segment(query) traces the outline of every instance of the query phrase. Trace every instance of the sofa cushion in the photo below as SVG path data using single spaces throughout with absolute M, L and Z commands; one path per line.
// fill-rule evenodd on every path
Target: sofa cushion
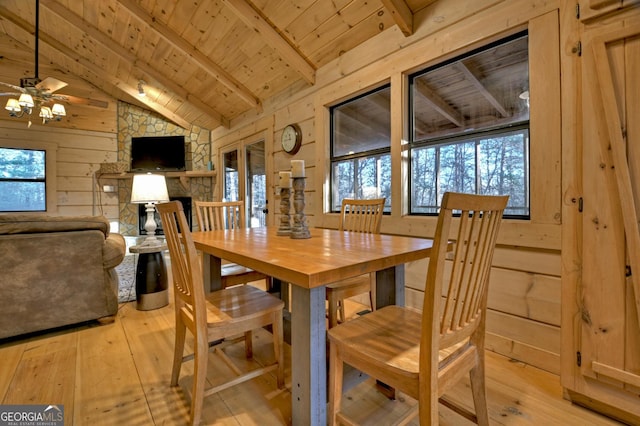
M 109 234 L 110 226 L 108 220 L 102 216 L 48 216 L 41 214 L 21 214 L 6 214 L 0 215 L 0 235 L 34 233 L 59 232 L 87 230 L 98 230 L 102 231 L 106 238 Z

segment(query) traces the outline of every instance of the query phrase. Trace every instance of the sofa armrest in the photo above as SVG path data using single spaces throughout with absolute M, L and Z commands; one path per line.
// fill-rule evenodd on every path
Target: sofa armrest
M 124 237 L 122 235 L 114 233 L 110 233 L 106 239 L 103 248 L 103 264 L 105 269 L 114 268 L 122 262 L 126 253 L 126 245 Z

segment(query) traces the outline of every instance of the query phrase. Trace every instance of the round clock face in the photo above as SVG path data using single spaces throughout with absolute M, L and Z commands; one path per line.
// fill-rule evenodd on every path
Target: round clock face
M 282 134 L 281 141 L 282 147 L 284 151 L 291 154 L 295 154 L 299 150 L 301 143 L 301 135 L 295 125 L 287 125 L 284 129 Z

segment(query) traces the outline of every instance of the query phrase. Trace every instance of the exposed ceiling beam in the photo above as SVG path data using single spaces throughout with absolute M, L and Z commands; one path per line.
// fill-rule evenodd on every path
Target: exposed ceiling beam
M 246 102 L 252 107 L 261 111 L 262 107 L 259 98 L 246 87 L 223 69 L 223 68 L 211 60 L 201 52 L 196 49 L 178 34 L 159 22 L 134 0 L 118 0 L 121 5 L 175 48 L 182 51 L 186 55 L 193 59 L 200 67 Z
M 308 83 L 314 84 L 315 80 L 315 68 L 278 32 L 248 0 L 223 0 L 223 3 L 232 10 L 234 14 L 248 26 L 262 36 L 266 43 L 278 52 L 285 62 L 289 63 Z
M 464 118 L 461 113 L 460 113 L 454 109 L 447 103 L 436 93 L 430 88 L 427 85 L 424 81 L 417 79 L 415 81 L 417 92 L 423 96 L 427 102 L 431 104 L 439 113 L 458 127 L 463 127 L 464 122 Z
M 464 76 L 466 80 L 470 82 L 491 105 L 504 117 L 509 117 L 510 115 L 503 105 L 493 96 L 479 80 L 471 70 L 462 62 L 458 62 L 457 66 Z
M 126 94 L 138 100 L 176 124 L 187 129 L 191 127 L 191 123 L 167 108 L 163 107 L 143 98 L 137 96 L 138 92 L 137 87 L 126 85 L 116 78 L 108 75 L 99 67 L 78 54 L 49 35 L 39 30 L 39 40 L 58 52 L 81 65 L 110 85 L 115 90 Z M 0 16 L 20 29 L 30 34 L 34 34 L 36 28 L 32 24 L 22 19 L 5 8 L 0 7 Z
M 404 0 L 381 0 L 384 7 L 392 16 L 394 20 L 404 35 L 408 37 L 413 34 L 413 14 L 411 10 Z
M 146 75 L 150 77 L 176 95 L 190 103 L 204 114 L 214 119 L 221 125 L 228 128 L 229 126 L 229 120 L 198 98 L 192 95 L 179 85 L 172 80 L 166 77 L 149 64 L 138 59 L 135 55 L 125 48 L 116 43 L 109 37 L 87 22 L 78 15 L 68 9 L 56 1 L 50 0 L 40 0 L 42 5 L 56 14 L 73 26 L 84 32 L 95 41 L 99 43 L 116 55 L 139 70 Z M 144 80 L 149 84 L 149 78 Z

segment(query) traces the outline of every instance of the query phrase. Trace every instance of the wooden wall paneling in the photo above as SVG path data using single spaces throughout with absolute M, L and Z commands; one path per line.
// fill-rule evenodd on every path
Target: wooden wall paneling
M 516 341 L 556 354 L 559 359 L 561 341 L 560 332 L 560 328 L 555 326 L 539 323 L 515 316 L 492 310 L 488 310 L 487 315 L 487 329 L 492 333 Z
M 494 267 L 491 272 L 488 304 L 489 308 L 510 314 L 559 327 L 561 318 L 561 278 L 557 277 L 504 269 Z
M 486 349 L 525 363 L 557 375 L 560 374 L 560 357 L 557 353 L 542 349 L 538 344 L 529 345 L 518 340 L 510 339 L 504 336 L 488 331 L 485 337 L 485 347 Z
M 532 95 L 530 101 L 530 170 L 531 222 L 560 224 L 561 220 L 561 120 L 560 87 L 559 27 L 557 11 L 553 11 L 529 21 L 529 90 Z M 543 169 L 543 173 L 536 172 Z M 541 146 L 545 148 L 534 149 Z
M 21 122 L 2 117 L 0 121 L 0 145 L 3 140 L 19 142 L 44 143 L 57 146 L 55 170 L 56 179 L 55 183 L 57 208 L 56 215 L 88 215 L 99 214 L 94 207 L 94 195 L 93 172 L 97 170 L 102 162 L 115 162 L 117 158 L 117 140 L 115 134 L 106 132 L 88 131 L 60 128 L 47 125 L 34 125 L 30 128 L 26 128 Z M 117 208 L 106 210 L 106 217 L 113 221 L 117 222 L 119 216 Z
M 498 246 L 494 252 L 493 266 L 508 269 L 527 271 L 552 276 L 560 276 L 561 264 L 560 252 L 549 250 L 540 250 L 518 247 L 509 248 Z

